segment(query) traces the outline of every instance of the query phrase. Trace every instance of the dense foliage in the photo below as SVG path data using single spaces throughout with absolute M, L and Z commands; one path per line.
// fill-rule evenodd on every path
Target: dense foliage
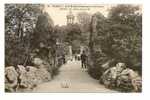
M 59 73 L 58 69 L 64 62 L 62 64 L 62 58 L 61 58 L 64 52 L 64 51 L 63 47 L 65 46 L 59 43 L 58 45 L 57 41 L 60 37 L 59 38 L 59 33 L 55 35 L 57 29 L 54 25 L 53 21 L 48 14 L 44 11 L 43 6 L 45 5 L 31 4 L 6 4 L 5 7 L 5 60 L 6 71 L 9 70 L 8 73 L 5 73 L 5 77 L 7 81 L 5 81 L 6 85 L 6 90 L 9 89 L 13 91 L 19 91 L 16 89 L 20 89 L 24 87 L 26 89 L 30 88 L 34 88 L 34 81 L 36 80 L 35 85 L 39 84 L 39 82 L 37 81 L 45 82 L 45 80 L 40 80 L 39 76 L 43 79 L 45 76 L 46 81 L 50 81 L 53 76 Z M 26 84 L 28 86 L 22 87 L 22 83 L 21 81 Z M 11 73 L 10 69 L 11 71 L 12 69 L 15 73 Z M 16 72 L 19 75 L 14 76 L 15 74 Z M 15 77 L 15 80 L 14 78 L 12 79 L 10 78 Z M 9 74 L 11 76 L 8 78 Z M 32 85 L 29 83 L 33 83 Z M 58 51 L 63 51 L 61 52 Z M 11 82 L 10 79 L 12 80 Z
M 28 64 L 28 60 L 27 60 L 29 55 L 30 49 L 29 49 L 31 45 L 31 37 L 33 33 L 35 25 L 37 20 L 37 16 L 41 13 L 41 9 L 39 8 L 43 5 L 39 5 L 23 4 L 16 4 L 10 5 L 12 4 L 6 4 L 5 7 L 5 64 L 8 65 L 15 65 L 19 64 L 26 65 L 27 62 Z
M 66 36 L 65 41 L 70 44 L 68 45 L 71 45 L 73 50 L 73 54 L 74 53 L 79 50 L 80 50 L 80 46 L 81 40 L 80 42 L 81 36 L 81 30 L 78 24 L 70 24 L 66 26 Z
M 113 59 L 114 63 L 114 64 L 110 66 L 114 66 L 116 61 L 117 62 L 121 62 L 126 63 L 127 67 L 137 71 L 141 74 L 142 64 L 142 16 L 140 12 L 139 14 L 139 9 L 137 6 L 125 5 L 119 5 L 115 7 L 114 7 L 109 11 L 108 18 L 104 17 L 102 14 L 98 13 L 97 12 L 94 16 L 93 14 L 93 19 L 91 25 L 91 38 L 89 47 L 90 47 L 90 59 L 93 65 L 90 65 L 94 67 L 89 67 L 89 73 L 95 78 L 99 79 L 103 72 L 103 70 L 101 66 L 108 61 Z

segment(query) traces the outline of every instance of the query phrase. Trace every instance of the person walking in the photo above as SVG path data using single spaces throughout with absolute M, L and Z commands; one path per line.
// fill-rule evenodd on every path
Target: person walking
M 62 63 L 65 64 L 66 63 L 65 54 L 62 54 Z
M 82 68 L 86 68 L 87 66 L 86 67 L 87 56 L 84 50 L 81 55 L 81 64 Z

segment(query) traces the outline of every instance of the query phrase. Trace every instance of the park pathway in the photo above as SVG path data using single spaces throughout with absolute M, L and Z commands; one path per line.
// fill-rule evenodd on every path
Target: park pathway
M 78 61 L 73 61 L 71 62 L 71 61 L 61 67 L 59 70 L 60 70 L 60 72 L 52 81 L 45 83 L 43 83 L 37 86 L 33 91 L 34 92 L 117 92 L 112 90 L 111 90 L 104 87 L 103 85 L 99 84 L 98 80 L 96 80 L 89 76 L 89 75 L 85 69 L 83 71 L 81 68 L 81 63 Z M 66 88 L 63 86 L 67 85 L 68 87 Z

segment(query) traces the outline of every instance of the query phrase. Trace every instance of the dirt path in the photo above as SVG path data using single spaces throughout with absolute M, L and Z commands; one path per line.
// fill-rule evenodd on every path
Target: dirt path
M 69 62 L 65 65 L 64 65 L 60 68 L 60 72 L 58 76 L 55 77 L 52 81 L 38 85 L 33 91 L 34 92 L 117 92 L 112 90 L 107 89 L 102 85 L 99 84 L 98 80 L 96 80 L 90 77 L 86 70 L 81 70 L 81 66 L 79 65 L 81 65 L 79 61 L 71 61 L 73 62 Z M 68 88 L 64 88 L 64 86 L 68 86 Z

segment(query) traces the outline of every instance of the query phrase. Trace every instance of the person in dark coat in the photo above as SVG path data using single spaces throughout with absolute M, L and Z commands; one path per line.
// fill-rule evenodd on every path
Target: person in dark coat
M 81 60 L 82 68 L 86 68 L 87 56 L 84 50 L 81 55 Z
M 65 54 L 62 55 L 62 61 L 64 65 L 66 63 Z

